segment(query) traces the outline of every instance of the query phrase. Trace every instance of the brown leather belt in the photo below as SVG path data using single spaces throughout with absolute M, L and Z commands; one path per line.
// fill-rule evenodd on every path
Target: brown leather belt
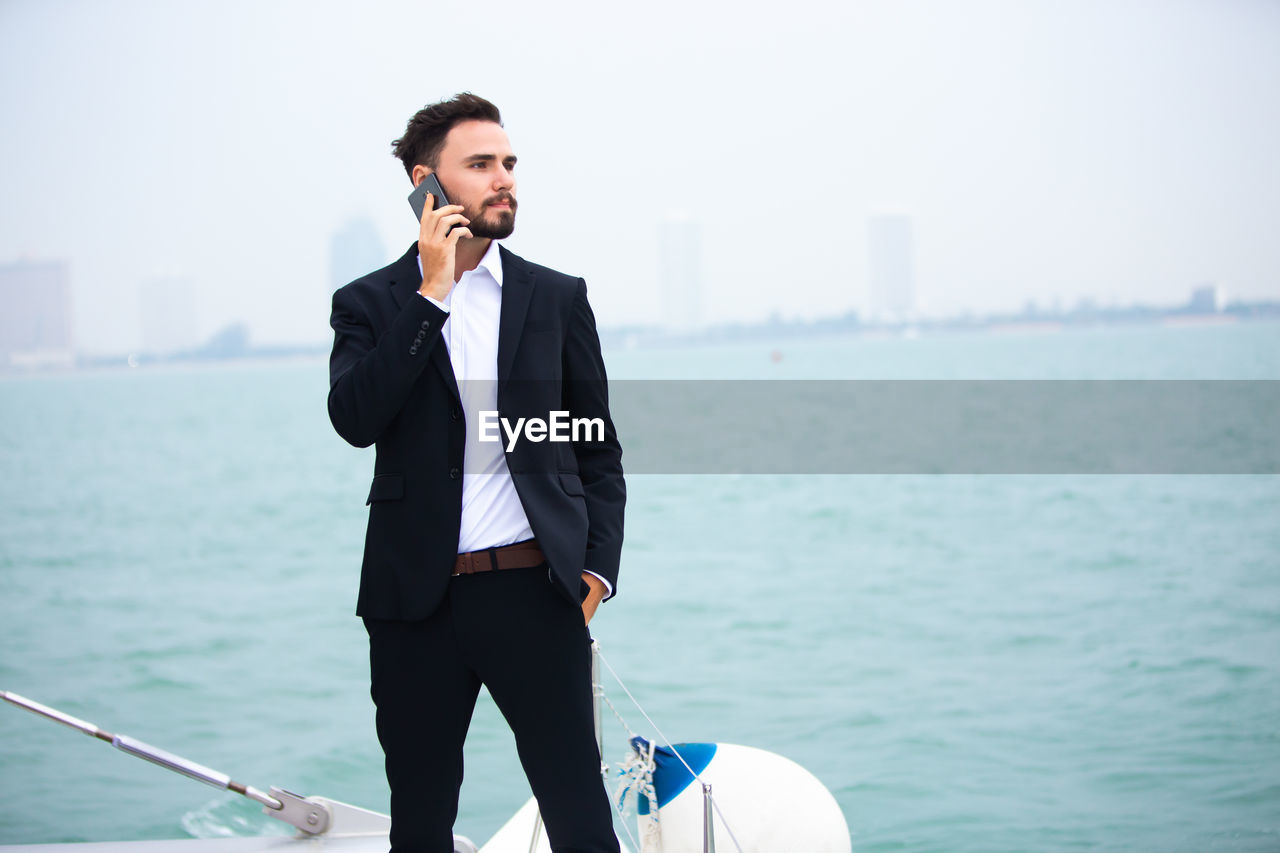
M 454 569 L 454 575 L 472 574 L 500 570 L 528 568 L 537 566 L 546 561 L 536 539 L 532 539 L 505 546 L 458 554 Z

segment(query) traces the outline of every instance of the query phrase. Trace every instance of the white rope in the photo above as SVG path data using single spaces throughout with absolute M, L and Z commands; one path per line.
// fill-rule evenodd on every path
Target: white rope
M 608 706 L 624 730 L 626 730 L 630 737 L 635 737 L 637 734 L 622 716 L 602 689 L 600 696 Z
M 691 766 L 663 733 L 627 687 L 605 656 L 597 643 L 597 653 L 600 660 L 605 666 L 627 696 L 664 743 L 680 761 L 692 776 L 701 784 L 705 784 L 698 773 Z M 738 852 L 743 853 L 742 848 L 712 793 L 710 798 L 713 808 L 723 824 Z
M 611 801 L 615 811 L 618 815 L 622 826 L 633 846 L 635 853 L 642 853 L 642 849 L 640 843 L 632 832 L 628 822 L 625 810 L 619 807 Z
M 648 812 L 640 834 L 644 840 L 638 840 L 628 831 L 628 835 L 636 845 L 638 853 L 648 850 L 655 850 L 660 843 L 660 832 L 658 824 L 658 804 L 653 780 L 655 743 L 649 742 L 645 755 L 632 748 L 629 756 L 620 769 L 621 776 L 615 789 L 614 806 L 624 826 L 628 826 L 627 802 L 629 793 L 637 804 L 637 818 L 639 818 L 639 797 L 644 796 L 648 804 Z M 653 842 L 652 846 L 645 841 Z
M 642 853 L 643 847 L 631 829 L 625 805 L 625 787 L 629 781 L 633 781 L 639 789 L 644 787 L 643 767 L 638 775 L 634 765 L 638 757 L 635 751 L 631 750 L 630 755 L 618 769 L 621 775 L 614 796 L 610 798 L 611 805 L 636 853 Z M 638 735 L 609 698 L 602 685 L 597 684 L 598 695 L 609 708 L 623 729 L 627 732 L 630 738 Z M 652 790 L 651 765 L 646 794 Z M 649 798 L 656 810 L 656 795 Z M 608 762 L 604 762 L 606 776 L 609 768 Z M 598 642 L 596 648 L 598 654 Z

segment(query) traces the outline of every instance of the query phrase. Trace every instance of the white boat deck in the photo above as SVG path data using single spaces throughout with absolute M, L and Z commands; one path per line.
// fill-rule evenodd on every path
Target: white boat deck
M 127 853 L 134 851 L 157 853 L 253 853 L 260 851 L 340 851 L 344 853 L 386 853 L 389 847 L 387 835 L 358 837 L 328 837 L 296 838 L 292 836 L 104 842 L 83 842 L 59 844 L 17 845 L 0 845 L 4 853 L 54 853 L 58 851 L 75 851 L 79 853 Z

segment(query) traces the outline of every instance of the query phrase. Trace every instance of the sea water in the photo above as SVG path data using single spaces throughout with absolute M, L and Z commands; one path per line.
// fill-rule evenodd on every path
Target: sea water
M 604 605 L 592 626 L 608 660 L 664 734 L 676 741 L 730 741 L 776 751 L 806 766 L 835 793 L 858 851 L 1130 850 L 1280 850 L 1280 478 L 1273 476 L 866 476 L 643 475 L 630 477 L 626 543 L 617 599 Z M 183 366 L 0 379 L 0 686 L 197 761 L 264 790 L 270 784 L 385 811 L 388 798 L 367 686 L 367 639 L 353 612 L 373 452 L 349 448 L 332 432 L 325 413 L 326 364 L 316 361 Z M 966 334 L 880 339 L 861 337 L 609 349 L 605 358 L 616 379 L 1280 379 L 1280 325 L 1258 323 L 1209 328 L 1107 328 L 1012 336 Z M 0 842 L 149 839 L 285 832 L 252 803 L 163 771 L 8 705 L 0 707 Z M 482 693 L 468 742 L 458 831 L 482 843 L 529 796 L 508 731 L 491 701 Z M 605 760 L 622 760 L 628 732 L 655 734 L 609 675 Z

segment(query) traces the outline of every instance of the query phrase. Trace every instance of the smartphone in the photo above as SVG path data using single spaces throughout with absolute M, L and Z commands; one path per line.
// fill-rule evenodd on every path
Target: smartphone
M 429 173 L 410 194 L 408 200 L 414 212 L 416 221 L 421 222 L 424 211 L 426 194 L 431 193 L 434 198 L 433 209 L 437 209 L 449 203 L 439 182 L 434 173 Z

